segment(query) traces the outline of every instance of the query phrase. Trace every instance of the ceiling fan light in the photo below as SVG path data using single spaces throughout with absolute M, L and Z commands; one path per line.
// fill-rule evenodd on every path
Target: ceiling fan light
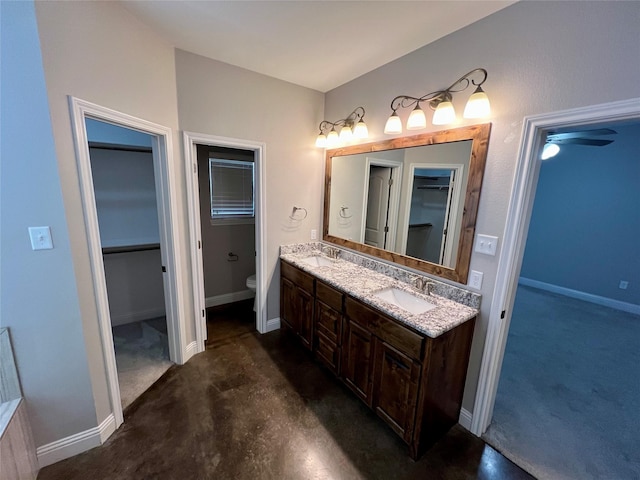
M 426 128 L 426 117 L 423 110 L 417 104 L 415 108 L 411 113 L 407 121 L 406 129 L 413 130 Z
M 489 100 L 485 92 L 478 86 L 475 92 L 470 97 L 468 100 L 463 114 L 464 118 L 482 118 L 490 115 L 490 105 Z
M 402 123 L 400 118 L 395 111 L 394 111 L 387 121 L 385 125 L 384 132 L 386 134 L 397 134 L 402 133 Z
M 444 125 L 449 124 L 454 122 L 456 118 L 454 109 L 453 104 L 449 101 L 442 101 L 437 107 L 434 113 L 432 121 L 433 125 Z
M 560 147 L 556 144 L 552 143 L 548 143 L 544 145 L 541 157 L 542 160 L 546 160 L 555 156 L 559 153 L 560 149 Z
M 327 137 L 322 133 L 320 133 L 317 138 L 315 144 L 315 146 L 319 148 L 323 148 L 327 146 Z
M 353 132 L 349 126 L 343 126 L 340 132 L 339 137 L 340 141 L 346 142 L 351 140 L 353 136 Z
M 368 128 L 365 123 L 364 121 L 360 120 L 357 124 L 354 129 L 353 135 L 355 138 L 362 139 L 368 138 Z

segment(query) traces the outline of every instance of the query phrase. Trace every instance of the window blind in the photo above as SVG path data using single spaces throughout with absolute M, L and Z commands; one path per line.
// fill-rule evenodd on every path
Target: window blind
M 209 170 L 211 205 L 211 219 L 234 218 L 247 218 L 254 217 L 254 163 L 249 161 L 209 158 Z

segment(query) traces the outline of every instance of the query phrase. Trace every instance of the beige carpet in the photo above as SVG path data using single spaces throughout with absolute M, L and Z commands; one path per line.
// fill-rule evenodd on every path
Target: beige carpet
M 163 317 L 154 319 L 113 327 L 113 333 L 121 401 L 123 409 L 129 405 L 163 375 L 173 363 L 169 359 L 168 341 L 166 323 L 166 319 Z
M 621 480 L 640 479 L 640 348 L 640 317 L 620 311 L 528 287 L 519 286 L 517 294 L 491 426 L 483 437 L 492 446 L 539 479 Z

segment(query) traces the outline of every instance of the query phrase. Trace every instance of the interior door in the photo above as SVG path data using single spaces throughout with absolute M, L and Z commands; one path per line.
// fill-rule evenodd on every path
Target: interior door
M 391 187 L 391 167 L 385 167 L 371 166 L 370 169 L 365 230 L 365 244 L 380 248 L 386 248 L 388 228 L 388 211 Z
M 446 249 L 449 244 L 448 239 L 451 237 L 450 232 L 451 226 L 450 222 L 451 218 L 451 211 L 452 195 L 454 188 L 455 175 L 456 171 L 452 169 L 449 179 L 449 184 L 447 192 L 447 196 L 445 212 L 445 224 L 443 232 L 440 253 L 440 264 L 450 265 L 450 258 L 444 258 L 446 257 L 450 257 L 453 253 L 451 248 Z

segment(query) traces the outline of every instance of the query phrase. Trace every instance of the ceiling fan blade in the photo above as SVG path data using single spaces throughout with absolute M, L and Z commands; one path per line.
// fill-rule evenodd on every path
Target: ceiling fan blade
M 559 133 L 555 133 L 551 132 L 547 135 L 547 139 L 551 141 L 562 140 L 560 139 L 579 138 L 589 136 L 594 136 L 607 135 L 618 134 L 615 130 L 605 128 L 601 129 L 596 129 L 576 131 L 571 132 Z
M 550 143 L 554 143 L 560 145 L 573 144 L 577 145 L 596 146 L 605 146 L 613 142 L 613 140 L 587 139 L 589 138 L 567 138 L 558 140 L 554 139 L 548 139 Z

